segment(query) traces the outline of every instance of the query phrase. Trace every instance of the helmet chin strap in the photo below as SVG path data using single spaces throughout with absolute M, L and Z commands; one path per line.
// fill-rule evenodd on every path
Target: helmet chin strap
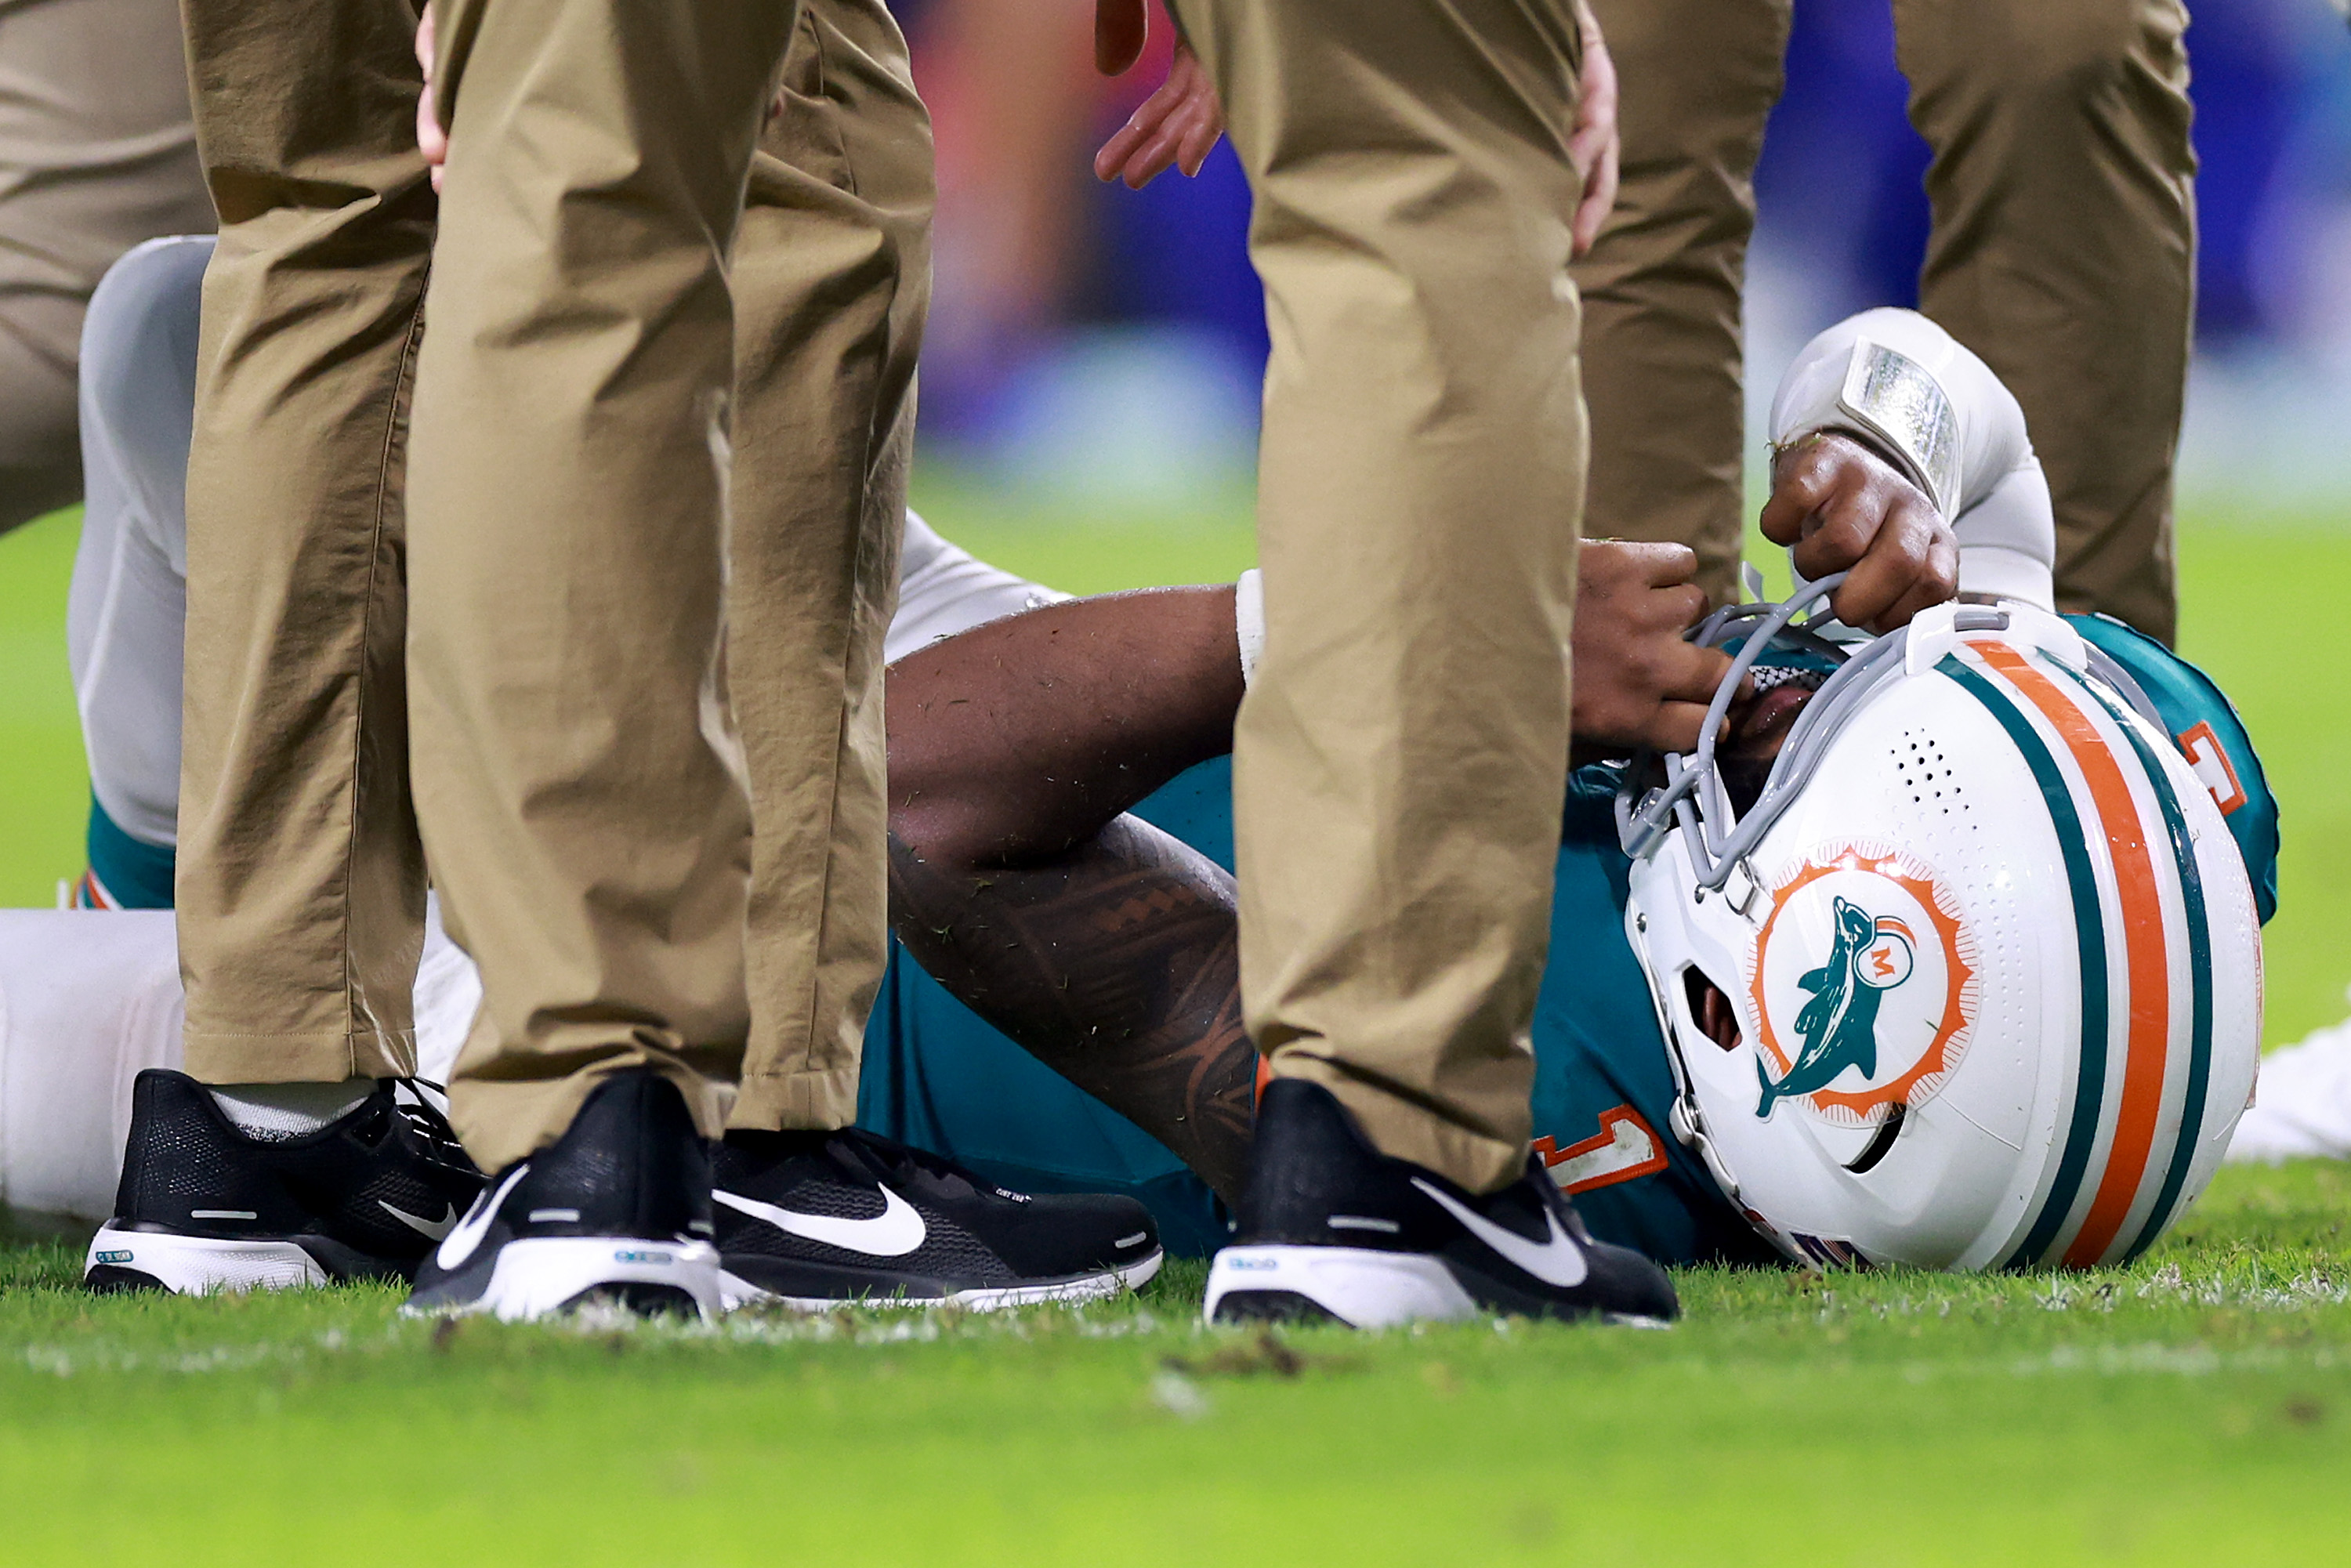
M 1783 602 L 1740 605 L 1715 612 L 1691 634 L 1702 646 L 1724 646 L 1744 637 L 1708 708 L 1696 752 L 1656 757 L 1667 778 L 1664 787 L 1642 791 L 1654 754 L 1643 753 L 1629 767 L 1614 804 L 1621 844 L 1629 858 L 1641 859 L 1667 832 L 1679 831 L 1701 894 L 1721 891 L 1742 862 L 1803 789 L 1835 737 L 1879 680 L 1901 673 L 1909 629 L 1889 632 L 1851 649 L 1833 643 L 1794 617 L 1827 598 L 1844 579 L 1840 572 L 1807 585 Z M 1756 800 L 1743 816 L 1736 810 L 1720 779 L 1716 740 L 1739 688 L 1759 657 L 1774 645 L 1830 657 L 1839 663 L 1797 716 Z M 2003 630 L 2010 616 L 1997 608 L 1961 607 L 1955 613 L 1954 631 Z

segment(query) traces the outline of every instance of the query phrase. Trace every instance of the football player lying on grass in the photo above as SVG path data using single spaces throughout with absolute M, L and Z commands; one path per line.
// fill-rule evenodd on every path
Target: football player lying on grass
M 1772 425 L 1781 448 L 1765 529 L 1820 571 L 1814 541 L 1857 511 L 1896 515 L 1883 493 L 1942 497 L 1957 519 L 1961 597 L 1876 642 L 1835 627 L 1772 636 L 1744 685 L 1732 671 L 1702 677 L 1729 732 L 1709 748 L 1696 709 L 1663 709 L 1684 757 L 1578 773 L 1560 857 L 1551 961 L 1533 1029 L 1537 1146 L 1596 1235 L 1669 1261 L 1873 1259 L 1940 1267 L 2093 1265 L 2142 1251 L 2209 1180 L 2251 1088 L 2259 1029 L 2257 922 L 2273 906 L 2275 810 L 2245 735 L 2221 695 L 2193 668 L 2116 622 L 2051 614 L 2049 501 L 2014 402 L 1983 365 L 1918 316 L 1887 310 L 1860 317 L 1814 340 L 1783 382 Z M 1219 1241 L 1218 1196 L 1238 1192 L 1259 1068 L 1240 1019 L 1225 763 L 1258 624 L 1247 580 L 1238 589 L 1170 590 L 1060 604 L 977 630 L 903 660 L 891 677 L 894 923 L 915 965 L 896 966 L 868 1039 L 863 1109 L 875 1124 L 1008 1176 L 1132 1189 L 1155 1204 L 1171 1246 Z M 1674 665 L 1689 615 L 1687 555 L 1664 546 L 1587 545 L 1575 626 L 1579 737 L 1635 741 L 1600 704 L 1610 691 L 1689 693 Z M 1857 570 L 1832 600 L 1865 622 L 1912 608 L 1854 601 Z M 1060 1082 L 969 1018 L 950 992 L 1064 1077 Z M 1743 641 L 1752 615 L 1716 633 Z
M 69 652 L 93 784 L 86 872 L 74 894 L 82 908 L 127 912 L 105 924 L 39 912 L 9 912 L 0 948 L 1 1095 L 17 1114 L 33 1106 L 54 1135 L 3 1142 L 7 1197 L 21 1207 L 102 1215 L 112 1199 L 131 1079 L 138 1066 L 176 1061 L 177 985 L 171 918 L 179 777 L 179 715 L 185 578 L 183 479 L 193 403 L 199 286 L 214 242 L 207 236 L 156 240 L 130 253 L 109 276 L 91 309 L 83 425 L 91 489 L 71 591 Z M 1593 597 L 1586 627 L 1604 626 L 1609 600 L 1649 619 L 1637 649 L 1655 667 L 1627 658 L 1583 660 L 1582 717 L 1620 729 L 1652 719 L 1665 726 L 1650 738 L 1689 743 L 1702 710 L 1657 700 L 1669 685 L 1697 697 L 1711 690 L 1728 660 L 1687 645 L 1677 635 L 1704 607 L 1672 553 L 1595 547 L 1586 559 Z M 1062 598 L 977 561 L 909 517 L 898 603 L 885 650 L 893 659 L 968 628 Z M 419 975 L 417 1018 L 427 1078 L 444 1073 L 477 996 L 470 966 L 433 923 Z M 1889 597 L 1926 572 L 1946 586 L 1954 568 L 1947 538 L 1916 507 L 1878 543 Z M 1230 653 L 1233 589 L 1228 587 L 1156 599 L 1107 601 L 1105 613 L 1118 619 L 1206 604 Z M 1222 656 L 1217 674 L 1188 695 L 1228 711 L 1238 694 L 1239 664 Z M 1114 1126 L 1112 1138 L 1155 1169 L 1181 1170 L 1163 1151 Z M 53 1042 L 78 1031 L 115 1048 L 62 1051 Z M 1182 1176 L 1176 1211 L 1192 1214 L 1198 1184 Z M 1013 1082 L 1042 1071 L 1015 1052 Z M 1626 567 L 1656 583 L 1626 595 Z M 1139 680 L 1154 671 L 1147 649 L 1131 672 Z M 68 1083 L 87 1079 L 93 1092 L 69 1092 Z M 937 720 L 952 726 L 952 702 Z
M 85 427 L 92 491 L 73 589 L 70 652 L 94 778 L 85 905 L 160 911 L 171 903 L 179 766 L 177 739 L 185 553 L 183 498 L 200 283 L 211 240 L 158 241 L 130 255 L 109 277 L 91 310 Z M 11 1114 L 42 1132 L 5 1143 L 6 1193 L 20 1207 L 105 1213 L 114 1186 L 135 1070 L 176 1060 L 177 988 L 168 915 L 124 913 L 109 919 L 23 912 L 7 916 L 0 941 L 0 1030 L 9 1037 L 0 1089 Z M 1702 716 L 1695 704 L 1659 705 L 1674 689 L 1704 697 L 1729 662 L 1675 635 L 1701 607 L 1681 564 L 1635 601 L 1650 622 L 1641 660 L 1586 660 L 1583 705 L 1630 737 L 1687 744 Z M 230 1282 L 171 1267 L 183 1253 L 271 1248 L 272 1278 L 307 1278 L 317 1247 L 226 1220 L 191 1231 L 186 1215 L 149 1217 L 144 1180 L 117 1204 L 116 1222 L 92 1244 L 93 1270 L 194 1290 Z M 1059 597 L 973 560 L 911 518 L 890 653 Z M 1875 592 L 1888 615 L 1947 591 L 1956 559 L 1938 518 L 1888 490 L 1851 545 L 1865 560 L 1847 593 Z M 177 1079 L 150 1082 L 149 1103 L 169 1099 L 188 1137 L 261 1176 L 285 1163 L 261 1143 L 288 1129 L 264 1121 L 270 1110 Z M 431 928 L 417 986 L 419 1031 L 429 1077 L 445 1072 L 479 995 L 470 963 Z M 916 1259 L 867 1271 L 866 1286 L 996 1304 L 1035 1288 L 1065 1294 L 1069 1280 L 1035 1281 L 1011 1268 L 946 1277 Z M 342 1251 L 378 1256 L 387 1228 L 364 1193 L 355 1199 L 374 1232 L 344 1234 L 334 1202 L 303 1221 Z M 922 1207 L 925 1175 L 957 1181 L 933 1163 L 907 1174 L 901 1196 Z M 858 1141 L 860 1180 L 896 1181 L 872 1171 L 878 1144 Z M 1198 1185 L 1185 1176 L 1169 1208 L 1194 1218 Z M 1612 586 L 1605 550 L 1594 554 L 1596 591 Z M 1055 1176 L 1056 1150 L 1038 1174 L 1046 1186 L 1071 1185 Z M 427 1201 L 416 1209 L 421 1235 L 440 1206 Z M 371 1102 L 347 1118 L 356 1124 L 385 1112 Z M 933 1215 L 932 1228 L 948 1234 L 953 1216 Z
M 2166 873 L 2096 796 L 2119 769 L 2147 822 L 2196 810 L 2187 775 L 2131 750 L 2127 722 L 2076 705 L 1935 712 L 1935 690 L 1873 696 L 1873 712 L 1910 714 L 2002 808 L 2045 800 L 2040 820 L 1978 823 L 2014 837 L 1938 874 L 1914 822 L 1870 819 L 1922 764 L 1839 758 L 1804 772 L 1806 808 L 1854 843 L 1787 870 L 1761 844 L 1727 870 L 1713 908 L 1737 911 L 1750 952 L 1647 951 L 1656 1002 L 1619 912 L 1635 884 L 1661 885 L 1656 843 L 1628 865 L 1600 774 L 1581 777 L 1561 858 L 1555 956 L 1535 1026 L 1541 1151 L 1600 1233 L 1673 1260 L 1766 1257 L 1758 1225 L 1789 1250 L 1963 1262 L 2089 1256 L 2120 1217 L 2137 1224 L 2106 1252 L 2140 1246 L 2201 1182 L 2246 1069 L 2246 871 L 2200 868 L 2193 913 L 2178 856 Z M 1125 1189 L 1153 1204 L 1170 1244 L 1206 1252 L 1225 1238 L 1212 1187 L 1232 1192 L 1244 1159 L 1256 1066 L 1237 1017 L 1229 845 L 1221 761 L 1256 625 L 1249 583 L 1061 604 L 900 660 L 892 682 L 898 924 L 908 946 L 1036 1052 L 1017 1048 L 909 963 L 894 967 L 870 1030 L 861 1122 L 1030 1188 Z M 2220 806 L 2267 898 L 2275 819 L 2241 730 L 2199 675 L 2116 626 L 2086 623 L 2074 642 L 2025 607 L 2048 596 L 2046 500 L 2011 402 L 1982 369 L 1917 318 L 1877 312 L 1823 337 L 1792 372 L 1774 429 L 1788 440 L 1769 524 L 1815 570 L 1862 556 L 1837 599 L 1856 621 L 1889 622 L 1949 589 L 1927 490 L 1941 486 L 1957 509 L 1970 596 L 2005 598 L 2101 690 L 2155 710 Z M 0 1094 L 12 1124 L 43 1129 L 5 1145 L 8 1197 L 22 1207 L 103 1212 L 132 1071 L 177 1055 L 169 916 L 130 915 L 106 925 L 20 913 L 0 951 L 10 1022 Z M 142 415 L 100 401 L 99 437 L 129 454 L 130 507 L 95 508 L 76 588 L 76 661 L 97 781 L 89 890 L 148 883 L 166 900 L 176 759 L 178 578 L 170 398 Z M 1677 551 L 1596 543 L 1586 549 L 1577 638 L 1580 732 L 1690 748 L 1729 665 L 1680 638 L 1698 607 Z M 973 561 L 914 524 L 893 652 L 1051 596 Z M 1755 678 L 1711 779 L 1750 800 L 1839 649 L 1796 633 Z M 428 1062 L 452 1058 L 473 1006 L 471 966 L 435 934 L 419 979 L 419 1021 Z M 2009 1194 L 1990 1193 L 1981 1159 L 1920 1186 L 1913 1166 L 1956 1158 L 1938 1131 L 2001 1120 L 1967 1103 L 1975 1082 L 2032 1124 L 2008 1129 Z M 1913 424 L 1911 456 L 1882 393 L 1925 363 L 1949 426 Z M 1953 1240 L 1978 1203 L 2032 1211 L 1973 1252 Z M 1824 1218 L 1772 1189 L 1774 1172 L 1811 1173 L 1831 1187 Z M 1709 1111 L 1722 1081 L 1676 1070 L 1699 1040 L 1747 1104 Z M 1706 910 L 1695 874 L 1665 881 L 1659 915 Z M 1869 1233 L 1866 1200 L 1900 1205 L 1911 1229 Z M 1963 667 L 1996 701 L 2049 692 Z M 2037 965 L 1999 969 L 2019 927 L 2038 936 Z M 92 384 L 150 389 L 172 377 L 142 371 Z M 1917 358 L 1856 351 L 1865 330 Z M 164 255 L 191 290 L 202 256 Z M 1725 1153 L 1747 1131 L 1767 1139 L 1761 1152 Z M 2000 721 L 2042 737 L 2037 760 Z
M 85 1280 L 95 1289 L 235 1290 L 412 1274 L 435 1242 L 469 1234 L 457 1221 L 484 1185 L 428 1094 L 413 1082 L 211 1087 L 175 1072 L 131 1073 L 176 1053 L 179 1009 L 170 915 L 20 914 L 0 934 L 7 1052 L 0 1089 L 22 1134 L 6 1139 L 10 1199 L 20 1206 L 113 1214 L 92 1241 Z M 187 465 L 201 280 L 213 241 L 194 238 L 141 246 L 109 272 L 89 312 L 84 361 L 85 463 L 91 482 L 69 617 L 71 659 L 95 784 L 85 901 L 165 905 L 172 899 L 186 550 L 183 478 Z M 1099 1294 L 1148 1280 L 1164 1258 L 1146 1209 L 1127 1197 L 1033 1197 L 994 1189 L 940 1159 L 849 1130 L 836 1134 L 744 1135 L 716 1152 L 721 1296 L 814 1301 L 894 1295 L 987 1307 Z M 1037 602 L 1037 590 L 953 550 L 915 523 L 902 564 L 904 610 L 893 630 L 896 648 Z M 472 966 L 434 932 L 420 976 L 427 1030 L 444 1073 L 479 998 Z M 108 1135 L 127 1150 L 119 1192 L 94 1145 Z

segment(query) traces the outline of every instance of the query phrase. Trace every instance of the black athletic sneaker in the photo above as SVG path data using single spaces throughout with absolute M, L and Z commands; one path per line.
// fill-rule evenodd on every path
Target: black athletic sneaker
M 84 1282 L 95 1291 L 158 1289 L 190 1294 L 322 1284 L 330 1280 L 412 1278 L 421 1260 L 480 1192 L 483 1179 L 438 1111 L 409 1083 L 389 1079 L 352 1111 L 315 1133 L 278 1141 L 252 1137 L 229 1120 L 203 1084 L 178 1071 L 150 1068 L 134 1080 L 131 1123 L 114 1218 L 97 1232 L 89 1250 Z
M 1157 1272 L 1164 1257 L 1150 1212 L 1134 1199 L 1113 1196 L 1020 1195 L 1000 1187 L 947 1160 L 854 1128 L 839 1132 L 729 1133 L 716 1155 L 715 1184 L 723 1290 L 728 1307 L 762 1300 L 815 1311 L 852 1301 L 915 1305 L 950 1303 L 976 1310 L 1104 1296 L 1143 1283 Z
M 1460 1319 L 1482 1313 L 1663 1322 L 1678 1315 L 1677 1294 L 1663 1270 L 1635 1251 L 1595 1241 L 1534 1155 L 1523 1178 L 1494 1195 L 1474 1196 L 1426 1168 L 1377 1152 L 1331 1092 L 1309 1082 L 1281 1078 L 1268 1085 L 1259 1103 L 1249 1183 L 1240 1207 L 1237 1243 L 1219 1250 L 1212 1267 L 1204 1310 L 1210 1322 L 1304 1318 L 1372 1328 L 1419 1319 Z
M 611 1075 L 590 1093 L 559 1140 L 501 1171 L 423 1265 L 404 1311 L 415 1316 L 487 1312 L 505 1320 L 538 1318 L 603 1301 L 640 1312 L 713 1313 L 718 1306 L 718 1259 L 712 1245 L 709 1152 L 676 1085 L 649 1068 Z

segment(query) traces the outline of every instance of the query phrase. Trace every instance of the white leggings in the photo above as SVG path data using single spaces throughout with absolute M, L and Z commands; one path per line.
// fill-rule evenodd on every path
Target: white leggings
M 99 284 L 86 321 L 80 392 L 88 502 L 68 614 L 70 661 L 96 797 L 110 819 L 135 840 L 162 847 L 175 844 L 185 590 L 184 475 L 191 435 L 201 280 L 214 241 L 203 237 L 156 239 L 127 254 Z M 141 1068 L 179 1066 L 183 1005 L 170 911 L 0 911 L 0 1200 L 23 1207 L 99 1218 L 110 1212 L 129 1123 L 131 1082 Z M 940 637 L 1062 596 L 980 562 L 908 515 L 899 606 L 885 644 L 892 660 Z M 432 905 L 415 990 L 421 1073 L 445 1081 L 479 1000 L 479 978 L 469 958 L 447 940 Z
M 84 329 L 80 399 L 87 504 L 68 610 L 69 656 L 95 796 L 110 819 L 133 839 L 160 847 L 176 844 L 186 571 L 184 480 L 192 430 L 202 277 L 215 243 L 209 235 L 152 240 L 129 252 L 108 272 L 93 297 Z M 901 568 L 899 604 L 885 642 L 885 657 L 893 661 L 936 639 L 1064 596 L 988 565 L 944 539 L 909 511 Z
M 184 483 L 193 418 L 199 289 L 214 241 L 198 235 L 152 240 L 128 252 L 99 282 L 85 321 L 79 394 L 86 501 L 82 533 L 69 595 L 68 627 L 69 660 L 96 799 L 110 818 L 133 839 L 158 846 L 176 843 L 186 565 Z

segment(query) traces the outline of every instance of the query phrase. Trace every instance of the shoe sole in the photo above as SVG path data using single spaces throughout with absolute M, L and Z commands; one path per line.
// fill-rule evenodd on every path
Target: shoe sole
M 84 1283 L 99 1294 L 148 1290 L 193 1295 L 319 1287 L 334 1278 L 304 1247 L 291 1240 L 243 1240 L 116 1229 L 110 1224 L 98 1231 L 86 1254 Z
M 793 1296 L 769 1291 L 721 1269 L 720 1290 L 724 1310 L 732 1311 L 751 1303 L 778 1307 L 816 1313 L 851 1306 L 917 1308 L 953 1307 L 974 1312 L 990 1312 L 1023 1306 L 1073 1303 L 1107 1298 L 1140 1287 L 1157 1275 L 1165 1261 L 1164 1249 L 1129 1265 L 1097 1273 L 1044 1284 L 975 1289 L 935 1296 L 912 1296 L 901 1293 L 843 1297 Z
M 1443 1262 L 1431 1255 L 1323 1246 L 1259 1245 L 1228 1247 L 1218 1251 L 1211 1269 L 1202 1315 L 1207 1322 L 1297 1321 L 1324 1317 L 1356 1328 L 1376 1328 L 1419 1321 L 1456 1321 L 1479 1316 L 1483 1311 Z
M 720 1310 L 718 1252 L 707 1243 L 619 1238 L 558 1237 L 517 1239 L 502 1247 L 481 1292 L 468 1300 L 444 1301 L 412 1298 L 402 1312 L 419 1318 L 487 1314 L 506 1322 L 528 1321 L 559 1315 L 594 1302 L 611 1303 L 640 1313 L 688 1312 L 708 1320 Z
M 1331 1322 L 1366 1330 L 1425 1321 L 1459 1321 L 1490 1315 L 1537 1315 L 1564 1321 L 1594 1321 L 1630 1327 L 1670 1328 L 1670 1321 L 1646 1314 L 1614 1312 L 1595 1306 L 1527 1312 L 1517 1306 L 1481 1303 L 1446 1263 L 1433 1255 L 1332 1247 L 1273 1244 L 1225 1248 L 1215 1257 L 1203 1305 L 1203 1319 L 1207 1322 Z

